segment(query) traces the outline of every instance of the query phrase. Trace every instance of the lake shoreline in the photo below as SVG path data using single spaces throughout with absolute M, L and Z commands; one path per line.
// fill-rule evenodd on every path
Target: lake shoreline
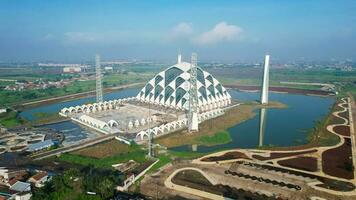
M 290 87 L 274 86 L 270 86 L 269 89 L 270 92 L 286 93 L 291 94 L 300 94 L 307 95 L 326 96 L 331 96 L 335 95 L 335 93 L 330 91 L 318 90 L 302 89 Z M 251 92 L 259 92 L 261 87 L 262 86 L 250 85 L 231 85 L 227 84 L 229 85 L 225 85 L 226 88 L 237 89 L 242 91 Z
M 17 110 L 22 111 L 27 109 L 50 104 L 55 103 L 68 101 L 80 99 L 86 97 L 91 97 L 95 96 L 96 92 L 95 90 L 90 91 L 62 96 L 33 101 L 31 102 L 22 103 L 21 105 L 15 106 Z M 140 82 L 140 83 L 127 84 L 119 86 L 102 89 L 104 93 L 109 93 L 129 88 L 133 88 L 138 87 L 143 85 L 145 84 Z

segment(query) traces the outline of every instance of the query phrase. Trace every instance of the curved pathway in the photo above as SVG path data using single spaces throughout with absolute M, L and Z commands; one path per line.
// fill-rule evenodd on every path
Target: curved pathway
M 249 162 L 254 162 L 262 164 L 269 165 L 301 172 L 303 173 L 320 176 L 336 180 L 351 182 L 356 186 L 356 160 L 355 139 L 353 123 L 352 116 L 351 102 L 350 98 L 342 98 L 340 103 L 337 104 L 338 107 L 343 109 L 333 112 L 332 115 L 341 119 L 345 122 L 337 124 L 332 124 L 327 126 L 327 130 L 332 133 L 339 137 L 340 140 L 339 143 L 332 146 L 320 147 L 315 147 L 298 150 L 291 150 L 275 151 L 267 150 L 245 149 L 231 150 L 223 151 L 215 153 L 193 160 L 192 163 L 197 164 L 212 164 L 233 163 L 239 160 L 244 160 L 244 158 L 240 158 L 228 160 L 218 161 L 201 161 L 205 158 L 223 156 L 224 154 L 237 151 L 245 154 L 249 158 L 250 158 Z M 355 167 L 353 179 L 348 179 L 332 176 L 324 173 L 323 168 L 322 156 L 325 151 L 337 148 L 341 146 L 345 143 L 345 138 L 351 138 L 351 144 L 353 163 L 354 167 Z M 278 161 L 283 160 L 287 160 L 293 158 L 302 156 L 310 156 L 318 159 L 317 160 L 318 172 L 308 172 L 306 171 L 288 167 L 278 164 Z M 268 159 L 264 161 L 259 160 L 252 157 L 254 155 L 258 155 L 266 157 L 270 157 L 272 153 L 295 153 L 300 152 L 309 151 L 312 150 L 316 150 L 316 152 L 295 155 L 276 158 Z M 317 181 L 309 184 L 309 185 L 315 189 L 338 195 L 356 195 L 356 189 L 350 192 L 339 192 L 318 187 L 314 186 L 321 183 Z M 350 136 L 344 136 L 334 131 L 334 128 L 341 125 L 350 127 Z M 341 116 L 340 113 L 346 112 L 348 111 L 349 116 L 349 120 Z
M 193 170 L 198 172 L 204 176 L 212 185 L 216 185 L 217 184 L 215 180 L 214 180 L 203 171 L 201 169 L 192 167 L 185 167 L 176 170 L 165 180 L 164 185 L 168 188 L 182 192 L 188 193 L 191 194 L 205 198 L 217 200 L 222 200 L 229 199 L 229 198 L 211 193 L 196 189 L 180 185 L 174 184 L 172 181 L 172 180 L 179 172 L 187 170 Z

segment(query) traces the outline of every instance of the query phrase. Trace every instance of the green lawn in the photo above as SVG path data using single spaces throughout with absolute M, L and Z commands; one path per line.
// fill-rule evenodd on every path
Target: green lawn
M 112 74 L 105 76 L 104 75 L 103 83 L 104 87 L 113 86 L 117 86 L 125 84 L 140 82 L 144 82 L 147 81 L 155 75 L 151 73 L 128 73 L 126 74 Z
M 198 144 L 202 144 L 207 146 L 211 146 L 220 144 L 224 144 L 232 141 L 230 134 L 225 130 L 215 133 L 216 134 L 209 136 L 211 135 L 205 135 L 198 138 L 196 140 Z
M 13 111 L 10 111 L 10 112 L 2 114 L 1 116 L 0 114 L 0 124 L 1 124 L 6 127 L 9 128 L 14 127 L 20 125 L 21 125 L 21 119 L 20 121 L 17 117 L 17 113 Z
M 132 151 L 129 152 L 124 154 L 119 154 L 99 159 L 95 158 L 82 156 L 74 154 L 68 153 L 62 154 L 59 158 L 59 160 L 67 162 L 86 166 L 89 165 L 93 165 L 96 167 L 105 168 L 109 168 L 114 164 L 116 164 L 129 161 L 130 160 L 134 160 L 137 162 L 141 163 L 145 162 L 146 158 L 146 152 L 143 150 L 137 145 L 133 145 L 129 148 L 132 148 Z
M 4 87 L 9 85 L 13 85 L 16 83 L 12 81 L 0 81 L 0 87 Z
M 171 156 L 183 159 L 194 159 L 200 157 L 204 155 L 204 153 L 195 152 L 187 151 L 177 152 L 179 151 L 169 151 L 169 153 Z M 210 151 L 209 153 L 211 153 Z
M 309 142 L 309 143 L 314 144 L 317 146 L 330 146 L 338 144 L 340 140 L 338 136 L 332 133 L 327 130 L 327 126 L 334 123 L 338 122 L 342 122 L 344 121 L 332 115 L 332 111 L 333 112 L 341 109 L 336 105 L 339 101 L 338 99 L 333 106 L 334 107 L 330 108 L 329 113 L 321 119 L 315 122 L 315 123 L 314 127 L 307 131 L 307 138 Z
M 165 155 L 159 155 L 158 157 L 159 161 L 147 172 L 152 172 L 157 170 L 164 166 L 172 161 L 170 157 Z

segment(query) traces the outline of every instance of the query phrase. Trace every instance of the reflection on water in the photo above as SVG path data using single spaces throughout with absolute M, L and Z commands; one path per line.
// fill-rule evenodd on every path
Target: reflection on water
M 268 109 L 268 121 L 267 118 L 267 109 L 256 110 L 257 116 L 253 118 L 229 128 L 227 130 L 230 134 L 232 141 L 228 143 L 212 146 L 206 146 L 192 147 L 192 145 L 186 145 L 170 148 L 174 151 L 192 151 L 193 149 L 199 152 L 207 152 L 218 151 L 226 149 L 241 148 L 255 148 L 259 146 L 265 145 L 287 146 L 307 144 L 307 130 L 312 129 L 317 121 L 320 120 L 327 115 L 335 100 L 331 97 L 308 96 L 296 94 L 274 93 L 270 93 L 270 101 L 277 101 L 285 104 L 289 107 L 282 109 Z M 254 101 L 259 99 L 259 93 L 241 92 L 234 90 L 229 90 L 230 95 L 235 99 L 242 101 Z
M 44 127 L 53 129 L 57 131 L 59 131 L 63 133 L 65 137 L 65 139 L 63 143 L 64 146 L 73 144 L 79 141 L 82 141 L 87 139 L 91 139 L 97 137 L 97 134 L 92 132 L 88 131 L 80 126 L 70 121 L 65 121 L 67 122 L 62 122 L 54 124 L 46 125 Z
M 260 118 L 259 135 L 259 146 L 263 146 L 263 143 L 265 131 L 266 124 L 267 110 L 266 108 L 261 108 L 260 113 Z
M 198 147 L 198 145 L 197 144 L 193 144 L 192 147 L 192 151 L 195 152 L 197 151 Z
M 188 145 L 172 148 L 172 150 L 181 151 L 185 151 L 210 152 L 224 149 L 241 148 L 255 148 L 256 146 L 267 145 L 287 146 L 306 143 L 306 130 L 313 128 L 316 122 L 326 115 L 334 102 L 334 98 L 328 97 L 308 96 L 304 95 L 294 94 L 270 93 L 270 100 L 281 102 L 289 106 L 285 109 L 268 109 L 268 123 L 266 119 L 267 113 L 266 109 L 257 112 L 257 116 L 251 119 L 227 129 L 230 134 L 232 141 L 229 143 L 213 146 L 208 146 Z M 65 144 L 81 140 L 95 137 L 96 135 L 78 125 L 71 122 L 65 122 L 45 126 L 62 132 L 66 135 Z M 29 120 L 35 119 L 34 113 L 38 112 L 53 113 L 58 113 L 62 108 L 79 105 L 86 103 L 95 101 L 94 97 L 90 97 L 64 102 L 60 102 L 29 109 L 24 111 L 20 115 Z M 229 89 L 229 92 L 233 99 L 241 101 L 256 101 L 260 97 L 259 93 L 243 92 Z M 138 87 L 133 89 L 126 89 L 110 93 L 105 95 L 106 100 L 121 98 L 132 96 L 136 96 L 139 91 Z

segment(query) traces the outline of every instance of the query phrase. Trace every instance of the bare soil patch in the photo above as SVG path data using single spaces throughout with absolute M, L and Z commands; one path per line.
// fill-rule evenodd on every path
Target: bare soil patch
M 333 176 L 347 179 L 351 179 L 354 177 L 353 173 L 353 169 L 354 167 L 352 162 L 351 141 L 349 138 L 345 138 L 345 142 L 340 146 L 339 147 L 327 150 L 322 154 L 322 166 L 324 173 Z
M 317 171 L 317 159 L 313 157 L 296 157 L 298 158 L 293 158 L 285 160 L 278 161 L 277 163 L 283 166 L 299 169 L 301 170 L 313 172 Z
M 305 173 L 300 171 L 296 171 L 291 169 L 287 169 L 279 167 L 268 165 L 253 163 L 251 163 L 247 161 L 237 161 L 236 163 L 254 167 L 258 167 L 263 169 L 276 171 L 278 172 L 292 174 L 313 179 L 316 179 L 324 183 L 317 186 L 321 187 L 326 188 L 337 191 L 351 191 L 355 189 L 355 187 L 351 182 L 343 181 L 339 181 L 337 180 L 324 177 L 308 173 Z
M 204 158 L 200 161 L 211 162 L 222 161 L 227 160 L 238 159 L 242 158 L 240 159 L 251 159 L 249 158 L 245 155 L 245 154 L 241 152 L 236 151 L 234 152 L 228 152 L 220 156 L 215 156 Z
M 318 150 L 313 149 L 313 150 L 297 152 L 278 153 L 271 153 L 269 157 L 265 157 L 260 155 L 252 155 L 252 157 L 258 160 L 262 161 L 274 159 L 280 158 L 293 156 L 298 155 L 306 154 L 309 153 L 313 153 L 317 151 Z
M 341 125 L 339 126 L 335 126 L 333 130 L 337 133 L 343 136 L 350 136 L 350 128 L 349 126 Z
M 172 182 L 175 184 L 184 186 L 200 190 L 219 195 L 235 199 L 246 199 L 263 200 L 267 200 L 278 199 L 283 200 L 280 198 L 268 197 L 265 195 L 263 195 L 255 193 L 241 189 L 238 189 L 224 185 L 219 184 L 217 185 L 213 185 L 200 173 L 196 171 L 192 170 L 185 170 L 185 171 L 178 172 L 174 178 L 173 176 Z

